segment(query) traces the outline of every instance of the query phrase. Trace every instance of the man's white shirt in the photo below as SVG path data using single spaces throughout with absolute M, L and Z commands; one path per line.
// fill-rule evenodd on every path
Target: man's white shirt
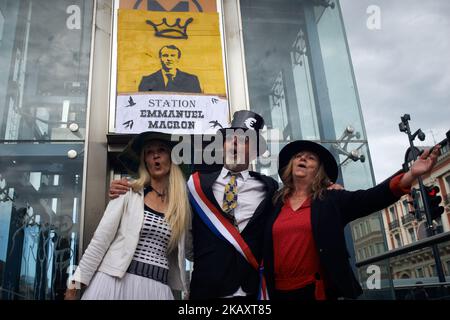
M 253 177 L 251 177 L 248 170 L 246 170 L 239 172 L 236 179 L 237 185 L 237 205 L 234 211 L 234 215 L 239 232 L 242 232 L 252 217 L 256 209 L 266 196 L 265 187 L 264 183 Z M 228 183 L 231 177 L 231 173 L 234 173 L 223 167 L 218 177 L 212 187 L 214 195 L 219 205 L 222 206 L 224 195 L 225 187 Z M 230 297 L 237 296 L 244 296 L 247 294 L 240 288 Z

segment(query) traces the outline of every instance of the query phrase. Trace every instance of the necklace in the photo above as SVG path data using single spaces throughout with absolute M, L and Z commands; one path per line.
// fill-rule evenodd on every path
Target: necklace
M 162 202 L 164 202 L 164 199 L 166 195 L 165 192 L 159 192 L 151 186 L 149 186 L 149 190 L 150 192 L 153 191 L 157 194 L 158 197 L 160 197 Z

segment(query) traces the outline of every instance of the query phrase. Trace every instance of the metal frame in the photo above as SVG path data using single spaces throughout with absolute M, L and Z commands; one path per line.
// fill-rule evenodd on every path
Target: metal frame
M 228 99 L 230 107 L 230 115 L 236 111 L 241 110 L 250 110 L 247 75 L 245 60 L 245 55 L 242 23 L 240 5 L 239 0 L 221 0 L 222 4 L 221 6 L 224 25 L 224 50 L 226 57 L 226 62 L 233 61 L 232 65 L 228 63 L 225 64 L 228 88 Z
M 108 114 L 109 96 L 109 82 L 104 80 L 109 78 L 110 72 L 111 39 L 112 27 L 111 14 L 110 10 L 113 5 L 113 0 L 95 0 L 91 54 L 89 82 L 90 81 L 87 117 L 87 130 L 85 142 L 85 153 L 83 179 L 82 204 L 82 208 L 80 214 L 80 238 L 79 253 L 83 252 L 85 246 L 90 240 L 103 214 L 107 200 L 106 196 L 108 176 L 107 143 L 108 118 L 104 114 Z
M 436 235 L 426 238 L 427 239 L 420 240 L 412 244 L 407 245 L 370 258 L 360 261 L 356 263 L 356 267 L 362 267 L 368 265 L 404 254 L 434 245 L 442 243 L 446 241 L 450 241 L 450 233 L 444 233 Z
M 91 97 L 92 99 L 92 69 L 93 71 L 94 44 L 95 32 L 97 8 L 97 0 L 93 0 L 93 13 L 91 35 L 91 45 L 89 66 L 88 91 L 86 114 L 86 126 L 84 146 L 85 149 L 83 163 L 83 178 L 81 200 L 81 205 L 79 217 L 79 233 L 78 254 L 81 258 L 83 245 L 84 224 L 86 199 L 85 198 L 86 194 L 87 180 L 86 182 L 87 177 L 88 151 L 86 147 L 89 141 L 90 126 Z

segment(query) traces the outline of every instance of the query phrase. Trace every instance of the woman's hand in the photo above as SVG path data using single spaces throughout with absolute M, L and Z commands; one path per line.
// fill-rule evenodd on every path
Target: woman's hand
M 67 288 L 65 293 L 64 296 L 64 300 L 78 300 L 79 298 L 79 294 L 80 290 L 75 288 L 71 289 Z
M 405 188 L 410 188 L 411 186 L 417 178 L 424 174 L 431 172 L 437 161 L 439 154 L 440 145 L 436 145 L 432 150 L 428 149 L 424 151 L 420 157 L 414 162 L 409 171 L 405 173 L 400 181 L 400 187 Z
M 64 300 L 79 300 L 80 298 L 80 296 L 81 288 L 85 288 L 86 286 L 85 284 L 72 280 L 68 286 L 65 292 L 64 296 Z
M 335 183 L 330 182 L 330 183 L 327 188 L 327 190 L 344 190 L 344 187 L 342 185 Z
M 424 151 L 420 157 L 414 162 L 410 169 L 411 174 L 415 178 L 417 178 L 422 175 L 430 172 L 436 163 L 440 152 L 439 153 L 440 145 L 436 145 L 432 150 L 428 149 Z
M 121 180 L 113 180 L 111 183 L 109 191 L 109 197 L 111 200 L 116 198 L 123 194 L 124 194 L 129 191 L 130 187 L 130 183 L 129 182 L 126 178 L 122 178 Z

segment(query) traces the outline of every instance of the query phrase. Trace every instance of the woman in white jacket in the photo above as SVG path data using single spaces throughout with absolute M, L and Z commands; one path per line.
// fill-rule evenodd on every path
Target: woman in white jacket
M 122 300 L 169 300 L 174 298 L 171 289 L 187 291 L 185 275 L 185 238 L 190 218 L 190 209 L 184 177 L 180 168 L 171 161 L 171 149 L 174 144 L 170 139 L 170 135 L 156 132 L 147 132 L 139 135 L 131 141 L 119 158 L 128 170 L 138 174 L 138 179 L 132 183 L 132 189 L 120 197 L 110 201 L 94 235 L 75 272 L 70 279 L 65 298 L 75 299 L 81 286 L 88 286 L 81 299 Z

